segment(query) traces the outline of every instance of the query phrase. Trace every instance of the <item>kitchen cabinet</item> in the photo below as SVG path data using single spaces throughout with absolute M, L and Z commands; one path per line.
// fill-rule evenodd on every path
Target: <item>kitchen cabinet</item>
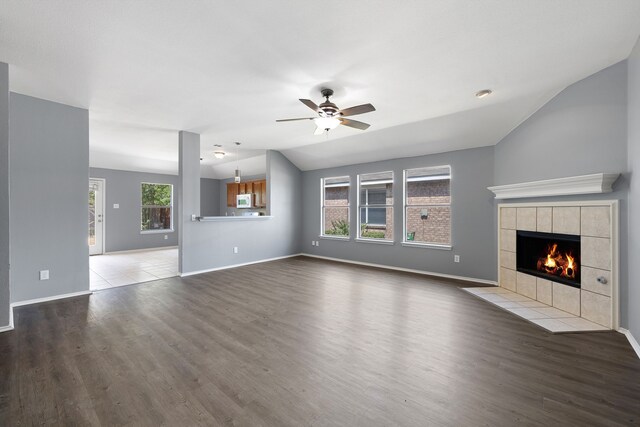
M 227 207 L 236 207 L 237 195 L 242 194 L 254 194 L 253 205 L 257 208 L 262 208 L 266 207 L 267 197 L 267 189 L 266 180 L 259 180 L 257 181 L 252 181 L 237 183 L 233 182 L 227 183 Z
M 255 193 L 256 197 L 255 203 L 257 207 L 266 207 L 267 202 L 266 185 L 266 180 L 260 180 L 262 181 L 257 181 L 253 183 L 253 192 Z
M 227 206 L 230 207 L 236 207 L 236 201 L 238 193 L 238 184 L 234 183 L 227 183 Z

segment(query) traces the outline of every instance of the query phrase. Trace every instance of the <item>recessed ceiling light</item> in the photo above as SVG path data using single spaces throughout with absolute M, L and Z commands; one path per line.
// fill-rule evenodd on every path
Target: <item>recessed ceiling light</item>
M 224 158 L 224 157 L 226 153 L 223 151 L 216 151 L 213 153 L 215 158 L 220 159 Z
M 492 94 L 492 90 L 488 89 L 484 89 L 477 92 L 475 95 L 478 98 L 483 98 L 488 96 Z

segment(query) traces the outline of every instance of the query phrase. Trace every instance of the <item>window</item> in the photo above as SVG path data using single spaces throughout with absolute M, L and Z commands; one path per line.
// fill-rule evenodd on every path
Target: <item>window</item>
M 349 225 L 349 195 L 350 179 L 347 175 L 342 177 L 326 178 L 322 179 L 322 216 L 321 235 L 342 238 L 348 238 L 350 234 Z
M 173 198 L 172 189 L 173 185 L 167 184 L 141 183 L 141 231 L 145 232 L 162 231 L 172 230 L 172 204 Z
M 451 203 L 450 184 L 451 170 L 450 166 L 433 167 L 404 170 L 405 185 L 404 204 L 404 242 L 450 247 L 451 243 Z
M 363 174 L 358 176 L 359 192 L 359 224 L 358 237 L 366 239 L 375 239 L 393 241 L 393 172 L 382 172 L 378 173 Z

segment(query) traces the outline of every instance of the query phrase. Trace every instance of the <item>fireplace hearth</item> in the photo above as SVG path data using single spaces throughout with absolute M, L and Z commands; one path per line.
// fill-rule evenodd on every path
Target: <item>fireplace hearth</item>
M 580 289 L 580 236 L 562 234 L 526 231 L 518 230 L 516 237 L 516 267 L 517 271 L 568 285 Z

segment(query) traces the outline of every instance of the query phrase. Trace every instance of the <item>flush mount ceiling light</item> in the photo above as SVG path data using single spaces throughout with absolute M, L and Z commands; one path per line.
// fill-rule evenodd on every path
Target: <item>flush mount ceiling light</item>
M 241 181 L 241 172 L 239 168 L 239 147 L 241 143 L 239 142 L 235 142 L 235 144 L 237 148 L 237 165 L 234 176 L 234 182 L 236 183 L 240 183 Z
M 475 95 L 478 99 L 484 98 L 492 94 L 492 90 L 488 89 L 484 89 L 477 92 Z
M 219 149 L 213 152 L 214 156 L 214 157 L 218 159 L 223 159 L 226 154 L 222 149 L 221 151 L 222 145 L 220 144 L 216 144 L 213 146 Z

